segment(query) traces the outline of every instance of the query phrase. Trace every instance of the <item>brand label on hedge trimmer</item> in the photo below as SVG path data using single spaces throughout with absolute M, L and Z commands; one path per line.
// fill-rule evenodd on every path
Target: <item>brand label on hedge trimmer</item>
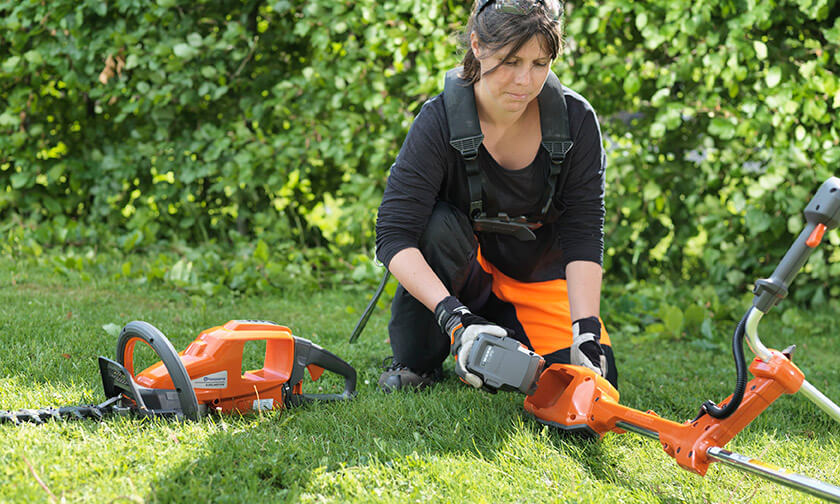
M 227 371 L 220 371 L 218 372 L 203 376 L 192 380 L 193 387 L 199 389 L 222 389 L 227 388 L 228 382 Z
M 270 399 L 262 399 L 254 400 L 252 405 L 252 409 L 256 411 L 265 410 L 269 410 L 273 409 L 274 400 L 269 398 Z

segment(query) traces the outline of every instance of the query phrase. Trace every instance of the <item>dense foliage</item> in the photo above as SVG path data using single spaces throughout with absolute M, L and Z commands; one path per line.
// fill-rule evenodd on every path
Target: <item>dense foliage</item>
M 133 246 L 176 238 L 189 242 L 228 241 L 230 232 L 311 246 L 329 244 L 359 246 L 371 239 L 372 213 L 389 166 L 419 98 L 434 91 L 438 71 L 452 62 L 439 43 L 451 29 L 440 21 L 450 16 L 450 8 L 409 1 L 375 2 L 194 2 L 121 0 L 113 2 L 8 2 L 0 10 L 4 35 L 2 77 L 4 109 L 0 117 L 4 216 L 16 213 L 33 220 L 58 222 L 60 230 L 71 218 L 85 224 L 106 223 L 107 229 L 130 234 Z
M 612 274 L 646 278 L 663 271 L 715 285 L 727 281 L 735 286 L 751 283 L 758 274 L 768 275 L 803 225 L 802 210 L 816 188 L 831 174 L 840 174 L 840 120 L 835 112 L 840 106 L 840 11 L 826 0 L 768 1 L 700 1 L 677 9 L 669 2 L 586 2 L 569 14 L 569 50 L 557 66 L 563 81 L 587 94 L 606 120 L 604 128 L 612 149 L 609 171 L 609 269 Z M 800 298 L 823 299 L 830 276 L 840 273 L 840 249 L 827 247 L 817 251 L 807 270 L 814 281 L 798 291 Z M 840 243 L 835 233 L 829 238 L 834 246 Z
M 114 0 L 110 1 L 0 1 L 0 214 L 7 239 L 28 252 L 61 244 L 116 247 L 125 252 L 171 243 L 177 248 L 146 266 L 143 275 L 195 285 L 192 262 L 203 260 L 224 285 L 238 288 L 314 267 L 336 272 L 336 282 L 374 277 L 370 256 L 373 222 L 389 166 L 420 103 L 441 89 L 443 72 L 460 60 L 454 36 L 469 12 L 466 4 L 456 0 L 257 1 Z M 801 211 L 811 194 L 840 161 L 840 19 L 828 0 L 746 1 L 715 0 L 677 7 L 666 1 L 578 1 L 567 3 L 567 48 L 554 67 L 564 83 L 588 97 L 600 114 L 609 152 L 606 266 L 610 279 L 698 279 L 739 289 L 766 274 L 802 227 Z M 816 301 L 828 295 L 828 278 L 840 271 L 840 248 L 824 247 L 809 265 L 810 284 L 798 292 Z M 80 255 L 62 259 L 63 267 L 80 265 Z M 137 274 L 137 263 L 126 262 L 125 275 Z M 231 249 L 247 262 L 230 259 Z

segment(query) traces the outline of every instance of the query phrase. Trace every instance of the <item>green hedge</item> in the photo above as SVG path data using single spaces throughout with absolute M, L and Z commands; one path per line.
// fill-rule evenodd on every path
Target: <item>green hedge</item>
M 569 41 L 572 49 L 557 65 L 563 80 L 589 96 L 606 121 L 605 132 L 614 143 L 609 167 L 608 264 L 611 273 L 643 278 L 669 272 L 696 282 L 741 285 L 752 283 L 757 275 L 768 275 L 803 225 L 802 210 L 813 192 L 830 174 L 840 174 L 840 120 L 835 112 L 840 106 L 840 12 L 825 0 L 765 1 L 700 1 L 679 9 L 668 1 L 586 3 L 569 13 Z M 824 246 L 807 269 L 813 282 L 796 292 L 804 299 L 821 299 L 828 294 L 829 278 L 840 272 L 840 249 Z M 829 235 L 832 245 L 840 243 L 836 232 Z M 840 291 L 835 285 L 830 292 L 836 296 Z
M 322 250 L 312 257 L 338 257 L 370 252 L 375 212 L 390 165 L 420 103 L 441 89 L 443 72 L 461 59 L 453 37 L 469 13 L 466 3 L 401 0 L 224 1 L 38 1 L 0 2 L 0 189 L 0 214 L 5 232 L 32 228 L 40 243 L 116 244 L 126 251 L 163 242 L 224 244 L 262 241 L 271 251 Z M 801 211 L 812 193 L 840 162 L 840 101 L 840 21 L 827 0 L 693 2 L 688 8 L 661 0 L 649 1 L 568 2 L 567 48 L 554 67 L 563 82 L 588 97 L 600 114 L 609 149 L 606 265 L 613 280 L 667 277 L 743 287 L 770 270 L 802 226 Z M 828 279 L 840 271 L 840 249 L 824 246 L 808 267 L 812 283 L 798 291 L 810 300 L 840 294 Z
M 326 243 L 358 246 L 372 239 L 373 212 L 387 173 L 417 104 L 437 87 L 438 75 L 452 63 L 452 47 L 438 44 L 451 30 L 441 19 L 465 16 L 465 9 L 416 1 L 212 2 L 158 1 L 156 5 L 132 0 L 73 2 L 8 2 L 0 10 L 3 37 L 1 95 L 5 105 L 0 120 L 0 186 L 5 188 L 0 208 L 5 217 L 14 212 L 35 220 L 78 219 L 86 223 L 106 223 L 108 231 L 142 233 L 139 244 L 175 238 L 195 242 L 227 240 L 230 233 L 293 240 L 306 247 Z

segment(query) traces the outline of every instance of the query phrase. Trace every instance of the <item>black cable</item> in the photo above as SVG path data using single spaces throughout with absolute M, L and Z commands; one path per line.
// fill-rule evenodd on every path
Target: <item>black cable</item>
M 736 367 L 736 384 L 735 389 L 729 402 L 722 407 L 718 407 L 713 401 L 709 400 L 703 403 L 696 419 L 707 413 L 713 417 L 719 419 L 725 419 L 732 415 L 738 408 L 742 402 L 747 382 L 747 369 L 743 349 L 743 343 L 746 321 L 754 308 L 750 308 L 738 324 L 733 335 L 732 342 L 732 349 Z
M 385 287 L 390 276 L 390 271 L 386 268 L 384 275 L 377 289 L 368 305 L 362 315 L 349 339 L 349 343 L 353 343 L 361 333 L 371 315 L 373 310 Z

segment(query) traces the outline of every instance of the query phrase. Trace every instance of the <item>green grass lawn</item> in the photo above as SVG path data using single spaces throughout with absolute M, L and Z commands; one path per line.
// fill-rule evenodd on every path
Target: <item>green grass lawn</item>
M 368 296 L 348 291 L 303 292 L 290 288 L 288 292 L 262 297 L 218 296 L 203 300 L 165 288 L 111 280 L 107 273 L 89 272 L 90 280 L 57 275 L 48 269 L 17 266 L 7 259 L 0 260 L 0 409 L 91 403 L 103 401 L 96 356 L 113 357 L 116 338 L 102 328 L 142 319 L 160 328 L 180 351 L 204 329 L 238 318 L 269 319 L 291 327 L 296 335 L 311 339 L 349 361 L 359 371 L 358 398 L 346 403 L 319 404 L 253 416 L 216 416 L 188 423 L 128 419 L 15 426 L 0 424 L 0 502 L 346 502 L 812 502 L 813 497 L 715 463 L 704 479 L 680 469 L 656 441 L 632 434 L 609 434 L 598 442 L 569 438 L 535 422 L 523 412 L 521 395 L 511 393 L 487 394 L 460 384 L 447 361 L 445 382 L 427 392 L 384 395 L 376 387 L 382 359 L 390 354 L 386 338 L 387 310 L 378 309 L 358 342 L 351 345 L 346 341 Z M 612 335 L 620 373 L 621 403 L 678 421 L 692 418 L 704 399 L 720 400 L 731 392 L 735 370 L 728 352 L 689 342 L 629 339 L 614 330 Z M 727 448 L 840 486 L 840 427 L 801 396 L 784 396 L 731 442 Z M 833 400 L 840 400 L 840 369 L 836 317 L 830 310 L 787 317 L 792 325 L 784 326 L 775 312 L 765 317 L 760 329 L 763 342 L 774 349 L 799 344 L 794 358 L 809 380 Z M 305 391 L 338 391 L 342 380 L 325 375 L 321 381 L 305 384 Z M 731 328 L 718 336 L 727 349 Z M 604 312 L 609 314 L 610 298 L 604 299 Z M 253 368 L 259 365 L 252 351 Z

